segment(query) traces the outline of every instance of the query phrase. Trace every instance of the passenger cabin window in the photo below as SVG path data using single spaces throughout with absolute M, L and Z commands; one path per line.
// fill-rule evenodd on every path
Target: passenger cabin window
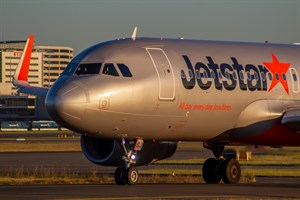
M 181 77 L 182 79 L 186 79 L 186 78 L 185 74 L 183 70 L 181 70 Z
M 284 81 L 288 80 L 286 79 L 286 75 L 284 74 L 282 74 L 282 77 Z
M 293 74 L 293 80 L 296 81 L 297 81 L 297 77 L 296 74 L 293 73 L 292 76 Z
M 231 74 L 233 75 L 233 79 L 236 80 L 237 80 L 237 76 L 236 73 Z
M 99 74 L 101 66 L 101 63 L 90 63 L 86 64 L 80 64 L 76 70 L 75 74 L 80 75 L 86 75 L 95 74 Z
M 241 80 L 244 80 L 244 76 L 243 72 L 240 71 L 239 74 Z
M 256 81 L 259 81 L 259 78 L 257 72 L 254 72 L 254 77 Z
M 118 63 L 117 65 L 119 68 L 121 72 L 124 77 L 132 77 L 132 75 L 128 67 L 124 64 L 122 64 Z
M 277 73 L 275 73 L 276 80 L 279 80 L 279 74 Z
M 189 69 L 188 71 L 189 73 L 190 79 L 193 79 L 194 75 L 192 70 Z
M 218 71 L 219 80 L 220 79 L 222 79 L 222 75 L 221 71 Z
M 253 80 L 251 78 L 250 72 L 247 72 L 247 76 L 248 80 L 249 81 Z
M 273 78 L 272 74 L 270 73 L 268 73 L 269 79 L 272 80 Z
M 266 76 L 264 72 L 261 72 L 261 76 L 263 81 L 267 80 L 266 79 L 266 77 L 264 76 Z
M 214 79 L 216 78 L 214 71 L 211 71 L 211 78 Z
M 119 74 L 116 69 L 113 63 L 106 63 L 104 66 L 102 73 L 108 75 L 115 76 L 119 76 Z
M 208 75 L 206 71 L 203 71 L 203 76 L 204 78 L 208 78 Z
M 229 75 L 228 71 L 226 71 L 225 74 L 226 79 L 229 79 L 230 78 Z
M 196 70 L 196 78 L 199 79 L 201 78 L 200 73 L 200 71 L 198 70 Z

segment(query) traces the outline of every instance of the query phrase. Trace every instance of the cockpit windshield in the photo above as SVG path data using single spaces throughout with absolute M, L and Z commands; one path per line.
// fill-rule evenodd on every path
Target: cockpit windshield
M 84 64 L 85 63 L 81 64 L 80 64 L 76 70 L 75 74 L 80 75 L 95 74 L 99 74 L 100 70 L 102 64 L 100 63 L 90 63 Z
M 116 69 L 114 65 L 115 64 L 109 63 L 107 63 L 104 65 L 103 72 L 101 73 L 113 76 L 119 76 L 119 74 Z
M 83 59 L 93 51 L 98 48 L 98 47 L 102 45 L 102 43 L 100 43 L 98 44 L 93 46 L 83 51 L 74 57 L 71 61 L 67 66 L 63 72 L 62 75 L 73 75 L 76 71 L 78 67 L 78 66 Z
M 117 65 L 119 68 L 121 72 L 124 77 L 132 77 L 132 75 L 129 69 L 125 64 L 119 63 Z
M 89 75 L 100 74 L 118 77 L 132 77 L 132 74 L 128 66 L 122 63 L 116 63 L 118 64 L 110 63 L 104 63 L 106 64 L 98 63 L 82 63 L 76 66 L 76 65 L 75 61 L 74 63 L 70 63 L 63 73 L 63 74 L 68 75 L 75 74 L 79 76 L 84 75 Z

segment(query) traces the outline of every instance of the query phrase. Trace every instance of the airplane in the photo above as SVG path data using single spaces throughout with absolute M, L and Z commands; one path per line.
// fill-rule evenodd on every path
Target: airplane
M 27 79 L 33 35 L 28 38 L 21 61 L 14 76 L 13 84 L 19 88 L 19 92 L 43 96 L 45 97 L 45 106 L 50 116 L 59 124 L 82 135 L 80 140 L 83 153 L 92 162 L 99 165 L 116 167 L 114 178 L 117 185 L 133 185 L 138 183 L 139 177 L 137 167 L 170 157 L 175 153 L 178 141 L 202 141 L 204 147 L 212 151 L 216 158 L 208 158 L 203 165 L 202 172 L 204 181 L 209 184 L 216 184 L 222 181 L 227 184 L 237 184 L 241 176 L 241 168 L 239 162 L 233 157 L 225 154 L 224 146 L 251 145 L 261 145 L 275 147 L 300 145 L 300 89 L 298 72 L 300 68 L 300 46 L 293 44 L 254 43 L 194 40 L 187 39 L 143 38 L 136 37 L 136 29 L 131 38 L 113 40 L 96 44 L 83 51 L 73 58 L 66 68 L 50 89 L 30 86 Z

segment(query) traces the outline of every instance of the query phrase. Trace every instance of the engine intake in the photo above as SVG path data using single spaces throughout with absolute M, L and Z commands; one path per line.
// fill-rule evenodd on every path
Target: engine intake
M 122 160 L 122 156 L 125 155 L 124 148 L 120 145 L 120 141 L 115 139 L 110 139 L 98 138 L 89 136 L 81 135 L 81 147 L 83 152 L 87 159 L 96 164 L 106 166 L 120 166 L 124 165 L 124 161 Z M 175 153 L 177 146 L 177 142 L 163 141 L 154 141 L 146 140 L 141 151 L 137 152 L 136 166 L 146 165 L 150 163 L 155 160 L 165 159 L 171 156 Z

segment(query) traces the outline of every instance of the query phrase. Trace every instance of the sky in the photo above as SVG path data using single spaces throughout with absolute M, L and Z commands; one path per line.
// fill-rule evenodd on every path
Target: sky
M 191 39 L 236 41 L 257 42 L 289 43 L 300 42 L 300 0 L 0 0 L 0 41 L 15 40 L 25 40 L 29 34 L 35 34 L 35 45 L 47 45 L 68 46 L 74 48 L 75 54 L 96 43 L 126 37 L 130 37 L 135 26 L 138 27 L 138 37 L 180 38 L 181 37 Z

